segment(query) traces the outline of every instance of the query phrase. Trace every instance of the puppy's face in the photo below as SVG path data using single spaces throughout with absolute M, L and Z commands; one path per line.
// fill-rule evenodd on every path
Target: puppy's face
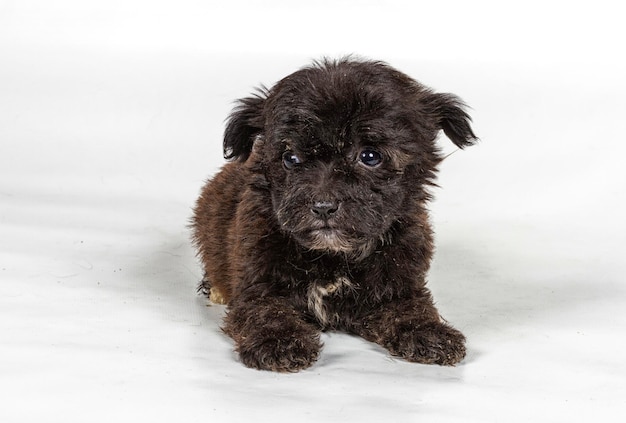
M 278 227 L 308 249 L 347 253 L 357 256 L 366 255 L 379 241 L 391 242 L 394 224 L 401 224 L 409 212 L 414 214 L 428 197 L 425 187 L 432 181 L 439 158 L 434 141 L 440 128 L 460 147 L 470 144 L 475 138 L 469 125 L 469 119 L 457 97 L 433 93 L 405 75 L 381 63 L 345 60 L 337 62 L 326 62 L 303 69 L 289 76 L 258 96 L 241 100 L 240 105 L 231 116 L 225 135 L 225 151 L 227 157 L 250 161 L 252 169 L 263 175 L 269 187 L 271 205 Z

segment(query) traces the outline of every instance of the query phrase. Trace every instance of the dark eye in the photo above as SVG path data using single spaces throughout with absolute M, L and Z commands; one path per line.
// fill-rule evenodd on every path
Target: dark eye
M 378 152 L 374 150 L 370 149 L 365 149 L 359 153 L 359 160 L 365 165 L 369 167 L 374 167 L 380 164 L 383 160 L 382 155 Z
M 288 151 L 284 153 L 282 157 L 283 163 L 286 169 L 293 169 L 295 165 L 296 166 L 302 163 L 299 157 L 292 152 Z

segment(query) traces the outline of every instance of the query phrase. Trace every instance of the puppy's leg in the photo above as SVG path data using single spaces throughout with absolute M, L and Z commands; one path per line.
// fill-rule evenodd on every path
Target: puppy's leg
M 223 330 L 235 340 L 237 350 L 241 360 L 246 366 L 262 370 L 269 370 L 281 372 L 295 372 L 310 366 L 317 360 L 321 346 L 319 329 L 313 325 L 304 321 L 300 313 L 288 304 L 275 298 L 266 297 L 248 301 L 234 301 L 230 306 L 229 312 L 225 318 Z
M 424 296 L 388 303 L 366 317 L 362 321 L 355 331 L 364 338 L 379 344 L 389 350 L 392 355 L 400 357 L 412 362 L 427 364 L 454 365 L 461 361 L 465 355 L 465 338 L 462 333 L 442 321 L 430 298 L 430 294 L 426 292 Z

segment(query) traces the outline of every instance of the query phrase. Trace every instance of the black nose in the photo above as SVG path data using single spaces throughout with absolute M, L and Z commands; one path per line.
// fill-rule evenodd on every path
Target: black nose
M 320 219 L 327 220 L 338 210 L 338 205 L 333 202 L 315 202 L 311 208 L 311 210 L 314 216 Z

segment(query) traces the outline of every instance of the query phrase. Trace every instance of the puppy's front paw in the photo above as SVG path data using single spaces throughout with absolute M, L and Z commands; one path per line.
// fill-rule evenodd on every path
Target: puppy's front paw
M 445 323 L 437 322 L 432 322 L 416 327 L 411 323 L 397 325 L 393 338 L 388 341 L 386 346 L 392 354 L 403 358 L 409 361 L 427 364 L 435 364 L 453 366 L 462 360 L 465 356 L 465 338 L 463 334 Z
M 306 334 L 302 333 L 283 336 L 264 336 L 259 334 L 243 339 L 237 349 L 241 360 L 246 366 L 262 370 L 267 370 L 281 372 L 295 372 L 310 367 L 318 358 L 321 346 L 318 334 Z
M 288 304 L 279 299 L 270 297 L 264 297 L 248 301 L 239 301 L 235 300 L 225 318 L 223 330 L 234 339 L 241 361 L 247 366 L 255 369 L 282 372 L 295 372 L 311 366 L 317 359 L 321 348 L 320 333 L 318 328 L 302 319 L 301 314 Z

